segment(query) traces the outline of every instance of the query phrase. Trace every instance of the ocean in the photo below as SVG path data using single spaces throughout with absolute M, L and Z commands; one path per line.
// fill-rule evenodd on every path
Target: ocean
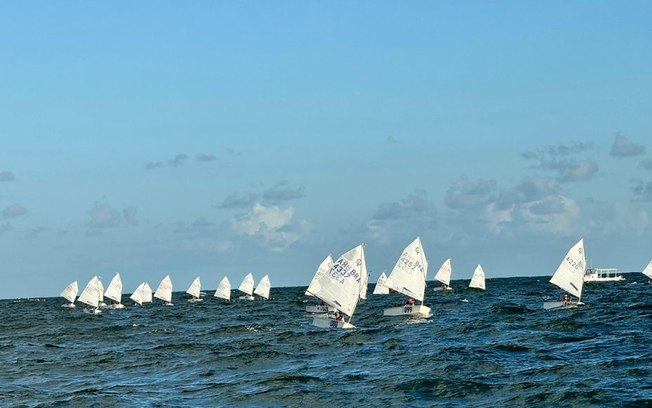
M 543 297 L 557 298 L 562 292 L 547 281 L 549 277 L 488 279 L 486 292 L 465 290 L 468 280 L 453 281 L 454 292 L 432 292 L 436 285 L 429 281 L 425 303 L 432 308 L 433 316 L 427 319 L 383 318 L 383 308 L 402 305 L 406 298 L 399 294 L 371 295 L 359 304 L 351 322 L 358 327 L 350 331 L 314 328 L 304 307 L 315 302 L 303 294 L 305 287 L 272 288 L 270 300 L 243 301 L 237 299 L 225 304 L 207 292 L 203 302 L 190 303 L 183 292 L 174 293 L 172 307 L 157 302 L 139 308 L 124 295 L 125 310 L 105 310 L 98 316 L 83 313 L 83 307 L 62 308 L 63 298 L 48 298 L 41 301 L 2 300 L 0 308 L 0 407 L 96 406 L 197 407 L 249 406 L 254 407 L 487 407 L 512 406 L 633 407 L 652 406 L 652 287 L 641 274 L 626 274 L 625 282 L 585 284 L 584 294 L 585 307 L 569 310 L 543 311 Z

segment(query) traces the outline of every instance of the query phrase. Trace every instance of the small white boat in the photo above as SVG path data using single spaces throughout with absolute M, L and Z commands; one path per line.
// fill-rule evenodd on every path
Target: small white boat
M 134 302 L 142 306 L 143 302 L 144 303 L 152 302 L 152 290 L 146 282 L 142 282 L 135 290 L 130 297 Z
M 313 295 L 336 310 L 336 317 L 325 315 L 314 315 L 312 325 L 323 328 L 337 328 L 350 329 L 356 327 L 350 322 L 361 296 L 361 290 L 362 282 L 367 282 L 368 277 L 363 245 L 361 244 L 340 256 L 327 271 L 318 271 L 317 279 L 311 291 Z M 348 316 L 347 321 L 342 314 Z
M 104 293 L 104 297 L 113 301 L 113 302 L 107 305 L 107 308 L 116 309 L 121 309 L 125 306 L 121 303 L 122 291 L 122 284 L 121 279 L 119 273 L 116 274 L 106 289 Z
M 430 307 L 423 305 L 425 292 L 427 271 L 428 265 L 420 238 L 418 237 L 406 247 L 396 263 L 392 271 L 385 282 L 391 284 L 390 289 L 403 294 L 409 297 L 408 302 L 402 306 L 389 308 L 385 309 L 383 313 L 386 316 L 408 316 L 431 317 Z M 420 302 L 420 304 L 414 304 L 414 300 Z
M 271 284 L 268 275 L 265 275 L 259 282 L 255 290 L 254 289 L 254 294 L 256 294 L 260 296 L 265 299 L 268 299 L 270 294 Z
M 203 301 L 200 296 L 201 292 L 200 293 L 201 285 L 200 277 L 196 277 L 191 284 L 187 290 L 186 293 L 190 295 L 191 297 L 188 302 L 196 302 Z
M 433 289 L 433 291 L 452 290 L 452 287 L 450 286 L 450 282 L 452 270 L 451 260 L 449 257 L 441 266 L 434 278 L 437 281 L 441 282 L 441 286 Z
M 172 304 L 171 299 L 172 301 L 172 293 L 173 287 L 171 279 L 168 274 L 160 283 L 155 293 L 154 292 L 154 297 L 164 301 L 166 305 L 171 306 Z
M 586 266 L 583 239 L 580 239 L 568 252 L 549 281 L 568 293 L 561 300 L 544 302 L 543 309 L 561 309 L 574 308 L 585 304 L 581 302 L 581 297 L 584 279 L 583 279 L 585 264 Z M 577 301 L 572 300 L 571 296 L 577 297 Z
M 384 271 L 379 277 L 376 284 L 374 289 L 373 294 L 389 294 L 389 288 L 386 284 L 387 278 L 387 276 Z M 387 283 L 391 286 L 391 282 Z
M 100 314 L 101 312 L 100 307 L 99 309 L 101 293 L 103 289 L 100 281 L 98 277 L 94 276 L 88 283 L 85 288 L 82 292 L 77 300 L 78 301 L 88 306 L 88 307 L 84 309 L 84 312 L 91 314 Z
M 584 279 L 584 282 L 605 282 L 622 281 L 626 279 L 620 274 L 616 268 L 588 268 L 585 272 L 583 279 Z
M 231 285 L 229 280 L 228 277 L 224 277 L 220 282 L 214 294 L 214 297 L 220 298 L 225 300 L 226 301 L 230 301 L 231 291 Z
M 78 292 L 78 285 L 77 281 L 74 281 L 65 288 L 60 295 L 61 296 L 70 302 L 61 306 L 63 307 L 74 308 L 75 306 L 74 302 Z
M 478 289 L 485 290 L 485 274 L 480 264 L 478 264 L 474 272 L 473 276 L 469 285 L 469 288 L 474 288 Z
M 244 293 L 244 296 L 240 296 L 239 300 L 240 299 L 249 300 L 254 300 L 253 292 L 254 288 L 254 279 L 251 273 L 246 275 L 238 288 L 238 290 Z

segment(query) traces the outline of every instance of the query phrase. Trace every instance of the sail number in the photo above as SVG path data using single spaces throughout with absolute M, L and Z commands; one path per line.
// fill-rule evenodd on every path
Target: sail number
M 412 313 L 413 307 L 414 306 L 404 306 L 403 311 L 403 313 Z
M 570 257 L 566 257 L 566 260 L 572 268 L 576 269 L 581 268 L 583 268 L 583 262 L 581 261 L 576 261 Z
M 330 269 L 329 272 L 332 278 L 342 283 L 344 282 L 345 278 L 352 277 L 359 283 L 361 278 L 359 271 L 350 263 L 346 259 L 342 259 L 339 263 L 335 263 Z
M 417 269 L 422 272 L 423 272 L 423 267 L 422 263 L 418 260 L 413 260 L 411 256 L 410 256 L 408 252 L 404 252 L 400 258 L 398 262 L 398 265 L 404 269 L 407 269 L 412 270 Z

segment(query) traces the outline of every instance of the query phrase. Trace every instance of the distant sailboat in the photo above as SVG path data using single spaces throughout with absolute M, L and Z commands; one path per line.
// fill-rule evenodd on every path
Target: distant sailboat
M 451 273 L 452 271 L 451 260 L 449 257 L 442 265 L 435 276 L 434 279 L 442 283 L 441 287 L 436 288 L 432 289 L 435 291 L 444 290 L 452 290 L 452 287 L 450 285 Z
M 485 290 L 485 274 L 480 264 L 479 263 L 475 270 L 469 285 L 469 288 L 475 288 L 483 290 Z
M 103 295 L 114 302 L 107 306 L 110 308 L 121 309 L 125 306 L 121 303 L 122 291 L 122 284 L 121 279 L 119 273 L 117 273 L 112 280 Z
M 320 273 L 326 273 L 330 269 L 333 264 L 333 259 L 330 253 L 320 264 L 310 284 L 305 292 L 306 295 L 314 297 L 312 291 L 316 291 L 318 287 L 318 277 Z M 306 306 L 306 312 L 313 313 L 326 313 L 329 311 L 329 307 L 324 302 L 320 300 L 320 304 Z
M 104 292 L 105 290 L 100 278 L 98 276 L 97 287 L 98 285 L 99 297 L 99 307 L 105 307 L 106 305 L 104 302 Z
M 101 283 L 98 277 L 94 276 L 88 283 L 85 288 L 82 292 L 77 300 L 78 301 L 87 305 L 90 308 L 85 308 L 85 312 L 93 314 L 99 314 L 102 312 L 99 308 L 100 300 L 100 296 L 102 291 L 101 287 Z
M 71 283 L 61 292 L 60 296 L 61 296 L 70 302 L 67 304 L 62 305 L 62 307 L 65 307 L 74 308 L 75 306 L 74 302 L 78 292 L 78 285 L 77 281 L 75 281 Z
M 160 283 L 153 297 L 155 297 L 164 301 L 166 305 L 171 305 L 173 285 L 169 275 L 167 275 Z
M 384 316 L 406 316 L 404 315 L 427 317 L 431 315 L 429 306 L 422 305 L 425 293 L 427 270 L 428 265 L 420 238 L 418 237 L 406 247 L 396 263 L 386 282 L 389 281 L 392 290 L 403 294 L 409 297 L 407 302 L 404 306 L 388 308 L 384 310 Z M 415 305 L 414 300 L 421 303 Z
M 376 284 L 374 289 L 373 294 L 388 294 L 389 292 L 389 288 L 386 284 L 387 277 L 384 271 L 379 277 Z M 390 284 L 391 286 L 391 283 L 387 283 Z
M 254 300 L 253 294 L 254 284 L 254 279 L 251 273 L 248 273 L 245 277 L 238 288 L 238 290 L 244 293 L 246 295 L 240 297 L 240 299 L 250 300 Z
M 264 298 L 264 299 L 268 299 L 269 297 L 271 285 L 268 275 L 265 275 L 259 282 L 255 290 L 254 289 L 254 294 L 256 294 Z
M 318 271 L 317 281 L 310 292 L 336 310 L 336 317 L 331 317 L 327 315 L 318 315 L 313 318 L 313 325 L 325 328 L 355 328 L 350 322 L 360 297 L 361 282 L 368 279 L 363 245 L 361 244 L 342 255 L 337 260 L 327 271 Z M 341 313 L 350 318 L 346 321 L 341 317 Z
M 228 277 L 224 277 L 220 282 L 215 292 L 214 297 L 220 298 L 226 300 L 224 301 L 228 301 L 230 300 L 231 292 L 231 285 L 229 280 Z
M 561 301 L 544 302 L 543 309 L 571 308 L 583 305 L 581 301 L 582 290 L 584 279 L 583 279 L 586 263 L 583 239 L 580 239 L 568 252 L 549 281 L 572 296 L 565 295 Z M 572 301 L 571 296 L 578 297 L 577 301 Z
M 152 290 L 146 282 L 142 282 L 135 290 L 130 297 L 134 302 L 142 306 L 143 303 L 147 303 L 152 301 Z
M 650 279 L 650 283 L 652 283 L 652 260 L 651 260 L 642 272 L 645 275 Z
M 190 302 L 196 302 L 204 300 L 200 298 L 200 294 L 201 284 L 200 277 L 196 277 L 189 287 L 186 292 L 188 294 L 191 296 Z

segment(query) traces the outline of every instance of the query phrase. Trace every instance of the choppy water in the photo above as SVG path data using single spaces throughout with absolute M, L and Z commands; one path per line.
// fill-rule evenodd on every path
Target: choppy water
M 560 292 L 544 278 L 488 279 L 486 292 L 466 291 L 467 281 L 455 281 L 453 293 L 432 292 L 430 284 L 425 303 L 433 308 L 433 317 L 424 321 L 382 317 L 383 308 L 400 304 L 405 298 L 396 294 L 384 296 L 374 295 L 359 304 L 352 322 L 359 328 L 349 331 L 314 328 L 303 309 L 311 301 L 303 295 L 304 288 L 272 288 L 270 301 L 237 301 L 225 305 L 209 294 L 202 303 L 188 303 L 182 293 L 175 293 L 174 306 L 167 307 L 157 303 L 135 308 L 125 295 L 126 309 L 105 311 L 101 316 L 88 315 L 77 309 L 62 308 L 63 299 L 51 298 L 40 302 L 7 300 L 0 303 L 0 406 L 301 406 L 305 407 L 376 406 L 467 406 L 486 407 L 509 406 L 652 406 L 652 289 L 639 274 L 630 274 L 623 283 L 586 284 L 584 299 L 588 307 L 574 310 L 542 311 L 542 296 L 556 297 Z

